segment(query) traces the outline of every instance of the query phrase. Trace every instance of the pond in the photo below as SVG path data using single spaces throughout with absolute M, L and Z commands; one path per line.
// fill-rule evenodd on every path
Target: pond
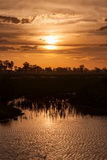
M 0 123 L 0 160 L 37 160 L 41 159 L 52 160 L 106 160 L 107 158 L 107 118 L 103 116 L 92 116 L 87 114 L 83 114 L 83 113 L 76 110 L 75 106 L 71 105 L 67 99 L 57 99 L 53 98 L 49 99 L 49 98 L 34 100 L 36 99 L 28 99 L 23 97 L 18 99 L 8 102 L 9 105 L 13 105 L 17 107 L 22 109 L 25 114 L 22 116 L 10 121 L 6 123 Z

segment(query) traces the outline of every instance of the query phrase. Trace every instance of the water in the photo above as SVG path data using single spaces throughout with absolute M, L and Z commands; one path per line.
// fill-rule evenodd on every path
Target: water
M 75 109 L 75 107 L 70 104 L 67 100 L 42 100 L 42 102 L 39 100 L 35 102 L 34 100 L 27 100 L 26 102 L 24 98 L 13 101 L 15 102 L 10 102 L 19 107 L 23 108 L 24 115 L 16 120 L 9 121 L 8 123 L 4 123 L 0 124 L 0 160 L 37 160 L 41 159 L 54 160 L 107 160 L 107 118 L 105 117 L 92 116 L 88 115 L 83 115 L 82 113 L 78 113 Z

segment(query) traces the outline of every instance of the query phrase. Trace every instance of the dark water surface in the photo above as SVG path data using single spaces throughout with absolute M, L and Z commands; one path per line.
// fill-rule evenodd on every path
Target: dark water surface
M 49 99 L 33 101 L 35 100 L 28 100 L 24 98 L 21 98 L 8 103 L 11 105 L 15 105 L 17 107 L 22 108 L 25 114 L 17 119 L 7 122 L 9 123 L 4 123 L 0 124 L 0 160 L 35 160 L 39 159 L 56 160 L 107 160 L 107 118 L 105 117 L 96 116 L 84 115 L 76 110 L 75 107 L 70 104 L 66 98 L 66 100 L 54 99 L 49 100 Z

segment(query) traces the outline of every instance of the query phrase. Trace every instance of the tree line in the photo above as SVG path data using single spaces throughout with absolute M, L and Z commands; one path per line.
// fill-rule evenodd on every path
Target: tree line
M 83 65 L 81 65 L 78 67 L 72 67 L 74 68 L 68 67 L 61 67 L 53 68 L 49 67 L 43 68 L 39 66 L 34 64 L 34 65 L 29 64 L 31 63 L 25 62 L 24 62 L 22 67 L 15 66 L 14 62 L 12 61 L 6 60 L 4 61 L 0 60 L 0 72 L 8 71 L 15 72 L 34 72 L 38 73 L 43 72 L 41 73 L 45 72 L 49 72 L 47 73 L 52 72 L 64 73 L 79 72 L 97 72 L 95 73 L 101 72 L 105 73 L 107 72 L 107 68 L 106 67 L 102 68 L 95 67 L 95 68 L 91 70 L 87 68 Z

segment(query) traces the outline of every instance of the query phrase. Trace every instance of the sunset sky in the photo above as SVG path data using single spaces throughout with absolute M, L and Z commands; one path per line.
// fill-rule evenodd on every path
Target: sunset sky
M 0 0 L 0 60 L 13 60 L 17 66 L 21 66 L 23 62 L 27 61 L 32 64 L 36 64 L 45 67 L 49 66 L 54 67 L 59 67 L 57 66 L 65 67 L 69 66 L 72 67 L 76 67 L 83 63 L 87 68 L 102 67 L 107 67 L 107 0 Z

